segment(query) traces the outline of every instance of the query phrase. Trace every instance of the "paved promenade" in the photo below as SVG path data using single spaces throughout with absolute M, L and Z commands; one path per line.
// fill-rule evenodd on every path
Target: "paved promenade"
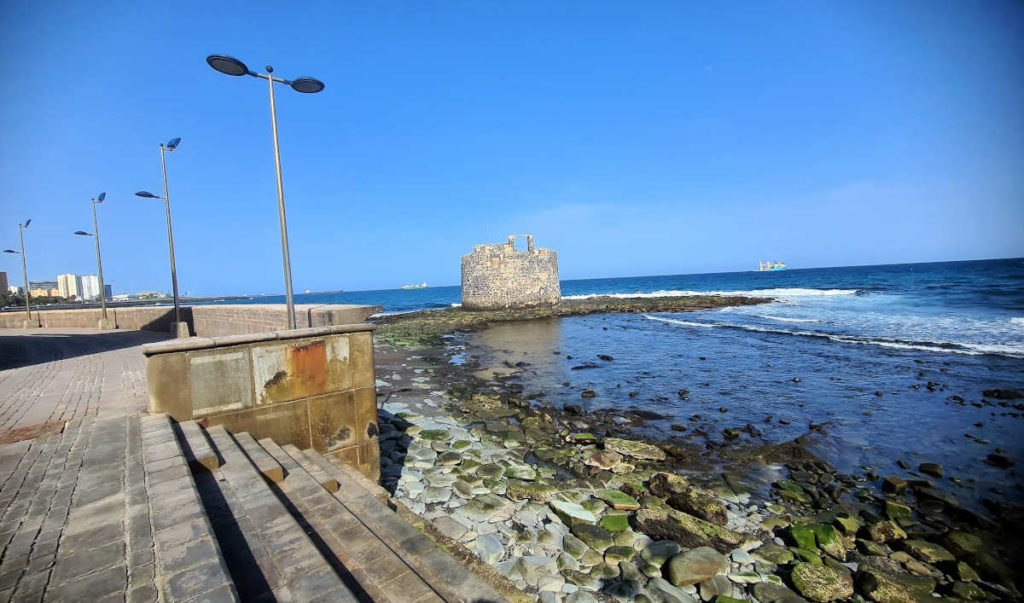
M 67 331 L 38 329 L 0 331 L 0 454 L 0 601 L 157 600 L 152 529 L 142 467 L 141 433 L 138 417 L 145 410 L 145 370 L 140 345 L 164 338 L 159 334 L 140 332 Z

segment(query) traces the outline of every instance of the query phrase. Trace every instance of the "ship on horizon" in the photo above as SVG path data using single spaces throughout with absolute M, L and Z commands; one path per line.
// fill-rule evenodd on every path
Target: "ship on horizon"
M 758 261 L 759 268 L 757 269 L 760 271 L 779 271 L 786 270 L 786 263 L 779 261 L 770 261 L 764 262 Z
M 406 290 L 413 289 L 423 289 L 428 288 L 428 284 L 425 282 L 417 284 L 408 284 L 400 286 L 400 289 Z

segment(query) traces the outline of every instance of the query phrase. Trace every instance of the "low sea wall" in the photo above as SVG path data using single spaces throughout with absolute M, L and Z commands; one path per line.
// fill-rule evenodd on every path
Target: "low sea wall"
M 268 437 L 276 442 L 335 456 L 376 482 L 380 476 L 378 429 L 372 336 L 374 326 L 364 323 L 220 337 L 197 337 L 164 341 L 145 346 L 149 412 L 166 413 L 178 421 L 196 420 L 207 426 L 222 425 L 233 432 L 246 432 L 258 439 Z
M 181 306 L 181 320 L 189 325 L 190 333 L 202 337 L 213 337 L 257 333 L 287 329 L 287 310 L 284 304 L 232 304 L 224 305 Z M 296 323 L 299 328 L 361 323 L 374 313 L 382 311 L 381 306 L 339 305 L 307 305 L 296 305 Z M 167 332 L 174 321 L 174 311 L 172 306 L 146 306 L 142 307 L 108 307 L 108 317 L 116 329 Z M 84 309 L 32 310 L 33 321 L 43 327 L 56 328 L 96 328 L 102 315 L 100 308 Z M 22 328 L 25 318 L 25 312 L 0 312 L 0 328 Z

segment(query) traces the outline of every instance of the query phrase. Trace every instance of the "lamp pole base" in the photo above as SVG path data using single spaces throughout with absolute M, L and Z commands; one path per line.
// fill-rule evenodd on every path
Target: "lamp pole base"
M 187 338 L 191 336 L 188 323 L 186 322 L 171 322 L 169 331 L 173 338 Z
M 100 318 L 97 322 L 97 329 L 102 330 L 112 330 L 116 329 L 116 327 L 113 320 L 109 318 Z
M 22 320 L 22 329 L 29 329 L 40 328 L 40 323 L 35 319 L 30 320 Z

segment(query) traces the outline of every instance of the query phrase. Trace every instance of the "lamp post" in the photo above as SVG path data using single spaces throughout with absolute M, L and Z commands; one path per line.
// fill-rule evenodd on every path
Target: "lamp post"
M 188 336 L 188 329 L 187 324 L 181 322 L 175 258 L 168 183 L 166 165 L 166 153 L 174 151 L 181 142 L 181 138 L 174 138 L 165 145 L 160 144 L 162 170 L 164 190 L 164 196 L 159 196 L 147 191 L 138 191 L 135 196 L 151 199 L 163 199 L 165 204 L 169 251 L 175 321 L 171 328 L 172 332 L 179 337 Z
M 242 61 L 226 55 L 209 55 L 206 60 L 209 65 L 218 72 L 231 76 L 242 76 L 246 75 L 267 80 L 269 92 L 271 121 L 272 128 L 277 185 L 278 203 L 284 271 L 286 300 L 289 330 L 296 327 L 286 216 L 281 165 L 279 149 L 274 84 L 278 83 L 287 85 L 297 92 L 309 94 L 318 93 L 324 89 L 324 83 L 312 77 L 300 77 L 294 80 L 281 79 L 273 76 L 273 66 L 266 65 L 267 74 L 261 74 L 250 70 Z
M 24 324 L 25 328 L 30 328 L 32 319 L 30 303 L 30 294 L 29 282 L 27 274 L 27 264 L 23 233 L 24 229 L 29 227 L 31 220 L 30 218 L 23 223 L 19 223 L 20 252 L 10 249 L 5 249 L 4 253 L 20 255 L 22 263 L 23 271 L 25 304 L 26 310 L 26 320 Z
M 94 233 L 89 233 L 85 231 L 75 231 L 73 234 L 81 236 L 93 236 L 95 240 L 99 286 L 99 294 L 101 305 L 101 318 L 99 322 L 99 328 L 104 329 L 109 328 L 108 315 L 105 300 L 105 288 L 101 255 L 101 249 L 96 206 L 105 200 L 105 192 L 99 194 L 96 198 L 92 199 L 92 206 L 94 222 Z

